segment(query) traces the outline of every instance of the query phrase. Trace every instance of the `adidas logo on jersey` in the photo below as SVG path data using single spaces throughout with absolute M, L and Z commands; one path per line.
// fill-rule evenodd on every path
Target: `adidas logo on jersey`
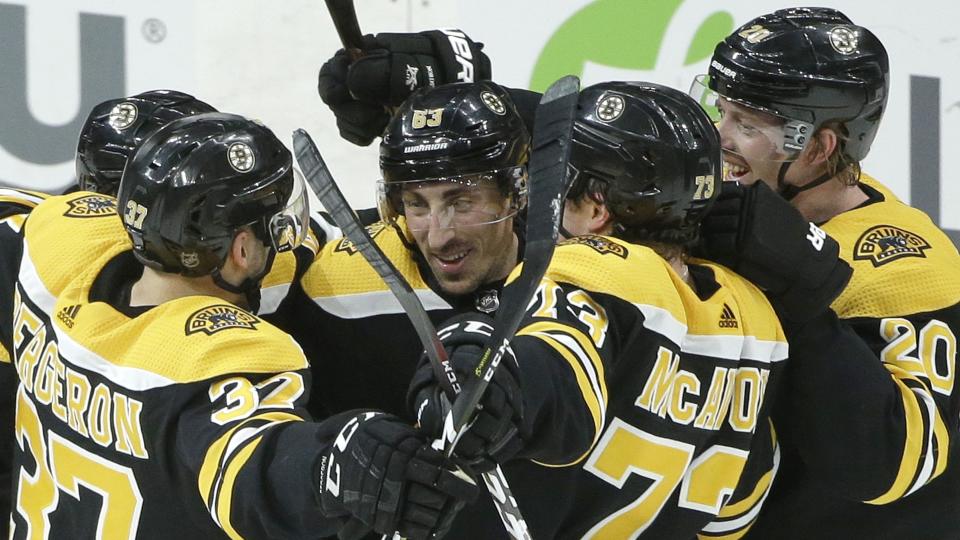
M 720 328 L 738 328 L 738 322 L 734 313 L 732 309 L 725 303 L 722 310 L 720 317 L 719 324 L 718 322 Z
M 58 313 L 57 318 L 68 328 L 73 328 L 75 323 L 75 319 L 82 305 L 72 305 L 64 308 Z

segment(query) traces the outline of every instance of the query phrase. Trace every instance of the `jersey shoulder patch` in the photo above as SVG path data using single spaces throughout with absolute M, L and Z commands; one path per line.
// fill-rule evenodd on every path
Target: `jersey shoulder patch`
M 822 228 L 837 240 L 841 248 L 841 256 L 850 264 L 854 271 L 851 281 L 832 306 L 841 318 L 893 316 L 937 310 L 960 302 L 960 255 L 950 238 L 932 222 L 924 212 L 909 206 L 879 189 L 883 186 L 871 177 L 863 182 L 884 194 L 884 200 L 845 212 L 829 220 Z
M 109 370 L 115 380 L 126 381 L 125 386 L 149 384 L 189 383 L 234 373 L 269 373 L 304 369 L 309 366 L 299 347 L 289 335 L 243 309 L 213 297 L 195 296 L 185 297 L 162 304 L 132 318 L 103 302 L 86 302 L 89 279 L 79 279 L 62 293 L 55 307 L 57 316 L 53 322 L 80 347 L 70 346 L 64 357 L 80 366 L 98 371 Z
M 361 294 L 387 290 L 388 288 L 376 272 L 348 239 L 342 238 L 327 243 L 307 270 L 302 280 L 303 289 L 310 298 L 332 297 Z M 397 227 L 382 222 L 378 222 L 367 227 L 374 241 L 414 290 L 428 288 L 421 275 L 410 246 L 406 244 Z
M 606 294 L 636 304 L 640 303 L 652 305 L 668 310 L 677 320 L 684 320 L 682 302 L 676 291 L 675 279 L 680 279 L 670 269 L 669 264 L 651 249 L 615 238 L 603 236 L 583 236 L 570 239 L 558 245 L 544 277 L 558 283 L 567 283 L 591 293 Z M 508 282 L 519 274 L 522 265 L 513 270 Z
M 609 254 L 614 255 L 623 259 L 627 258 L 627 248 L 624 246 L 615 242 L 611 239 L 603 236 L 595 235 L 582 235 L 561 241 L 558 245 L 584 245 L 589 247 L 601 255 Z

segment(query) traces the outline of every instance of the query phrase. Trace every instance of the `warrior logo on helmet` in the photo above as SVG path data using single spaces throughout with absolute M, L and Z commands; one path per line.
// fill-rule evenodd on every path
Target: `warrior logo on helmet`
M 229 146 L 228 151 L 228 160 L 232 168 L 241 173 L 250 171 L 254 167 L 255 161 L 255 157 L 251 148 L 246 143 L 238 142 Z
M 138 110 L 135 104 L 128 102 L 122 102 L 113 107 L 108 116 L 108 122 L 110 126 L 119 131 L 130 127 L 136 120 L 138 116 Z
M 838 52 L 845 55 L 852 54 L 858 50 L 858 37 L 856 32 L 848 26 L 838 26 L 830 31 L 829 36 L 829 40 L 832 47 Z

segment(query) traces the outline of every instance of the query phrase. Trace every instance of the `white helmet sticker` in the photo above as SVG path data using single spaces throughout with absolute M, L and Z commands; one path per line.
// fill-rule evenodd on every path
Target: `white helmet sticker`
M 611 94 L 603 97 L 596 106 L 596 115 L 601 121 L 610 122 L 619 118 L 623 111 L 625 106 L 624 99 L 620 96 L 615 94 Z
M 829 36 L 829 40 L 832 47 L 838 52 L 845 55 L 852 54 L 858 50 L 858 35 L 856 31 L 847 26 L 837 26 L 830 31 Z
M 494 94 L 488 91 L 481 92 L 481 98 L 483 102 L 487 107 L 490 110 L 496 114 L 501 116 L 506 114 L 506 109 L 500 98 Z
M 116 130 L 121 131 L 131 126 L 136 120 L 138 116 L 138 110 L 135 104 L 130 102 L 122 102 L 113 107 L 108 116 L 108 124 Z
M 228 146 L 228 161 L 232 168 L 240 172 L 248 172 L 254 167 L 255 161 L 255 157 L 251 148 L 246 143 L 238 142 Z

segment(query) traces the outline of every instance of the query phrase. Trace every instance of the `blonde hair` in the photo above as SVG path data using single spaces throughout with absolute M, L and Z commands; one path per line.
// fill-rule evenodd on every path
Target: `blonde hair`
M 827 160 L 827 171 L 831 177 L 836 177 L 844 186 L 857 186 L 861 175 L 861 166 L 859 161 L 850 160 L 842 151 L 845 142 L 849 140 L 848 132 L 843 124 L 838 122 L 830 122 L 821 126 L 817 133 L 823 130 L 831 130 L 837 135 L 838 143 Z M 814 136 L 809 143 L 808 149 L 812 154 L 821 150 L 819 137 Z

